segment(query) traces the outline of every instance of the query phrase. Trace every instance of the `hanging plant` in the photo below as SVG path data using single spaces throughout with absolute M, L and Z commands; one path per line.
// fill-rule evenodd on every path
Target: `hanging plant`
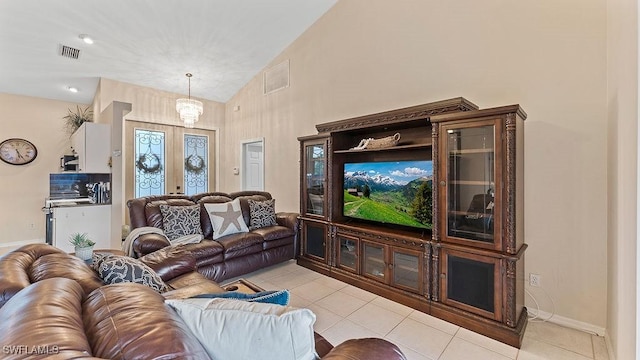
M 198 175 L 204 172 L 206 167 L 205 160 L 201 156 L 192 154 L 188 156 L 185 160 L 184 166 L 186 171 L 193 174 Z
M 68 109 L 68 114 L 62 118 L 65 120 L 65 126 L 66 130 L 70 135 L 74 133 L 84 122 L 93 122 L 93 112 L 89 105 L 83 109 L 79 106 L 77 106 L 75 111 Z
M 162 166 L 158 155 L 151 153 L 147 154 L 141 154 L 138 158 L 136 162 L 136 167 L 141 171 L 146 174 L 156 174 L 162 171 Z

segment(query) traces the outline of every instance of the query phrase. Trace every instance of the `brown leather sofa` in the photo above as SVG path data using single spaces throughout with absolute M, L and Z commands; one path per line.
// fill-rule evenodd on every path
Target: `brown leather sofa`
M 131 229 L 143 227 L 155 227 L 163 230 L 163 218 L 159 205 L 184 206 L 200 204 L 200 223 L 205 239 L 198 243 L 185 245 L 196 256 L 197 270 L 211 280 L 219 282 L 294 258 L 297 253 L 298 213 L 280 212 L 275 215 L 278 225 L 258 229 L 245 233 L 228 235 L 212 241 L 213 229 L 204 203 L 223 203 L 239 198 L 245 223 L 250 224 L 250 214 L 248 199 L 260 201 L 272 199 L 271 194 L 267 192 L 251 191 L 228 193 L 219 192 L 203 193 L 191 196 L 176 195 L 149 196 L 129 200 L 127 204 L 129 211 Z M 132 242 L 133 257 L 140 257 L 170 245 L 169 241 L 160 234 L 143 234 Z
M 8 359 L 210 359 L 203 347 L 191 333 L 180 317 L 164 302 L 165 298 L 182 298 L 205 292 L 217 292 L 225 290 L 195 271 L 195 258 L 181 248 L 168 248 L 140 259 L 153 268 L 173 290 L 160 294 L 143 285 L 128 283 L 104 285 L 93 269 L 77 258 L 47 244 L 35 244 L 26 246 L 0 257 L 0 358 Z M 335 347 L 316 333 L 316 349 L 322 359 L 406 359 L 395 345 L 382 339 L 373 338 L 349 340 Z

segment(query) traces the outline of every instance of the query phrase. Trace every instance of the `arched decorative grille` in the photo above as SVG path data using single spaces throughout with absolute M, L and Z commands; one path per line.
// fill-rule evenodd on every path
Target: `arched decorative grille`
M 208 137 L 199 135 L 185 134 L 184 137 L 184 190 L 186 195 L 191 195 L 208 191 L 209 164 L 208 151 Z
M 135 167 L 135 197 L 154 195 L 161 195 L 165 193 L 165 179 L 166 175 L 165 150 L 165 132 L 160 132 L 141 129 L 135 129 L 134 135 L 135 151 L 134 157 Z

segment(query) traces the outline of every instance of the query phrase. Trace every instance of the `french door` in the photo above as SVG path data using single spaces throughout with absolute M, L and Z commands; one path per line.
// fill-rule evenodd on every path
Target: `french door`
M 215 130 L 190 129 L 174 126 L 132 121 L 126 121 L 125 196 L 129 199 L 144 196 L 170 194 L 183 194 L 190 195 L 215 190 Z

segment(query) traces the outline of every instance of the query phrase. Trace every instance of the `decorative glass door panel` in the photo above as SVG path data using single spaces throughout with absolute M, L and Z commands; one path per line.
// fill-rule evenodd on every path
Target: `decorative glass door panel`
M 384 282 L 386 278 L 385 274 L 386 270 L 385 253 L 385 248 L 383 245 L 373 244 L 375 243 L 363 242 L 363 273 L 368 276 L 376 278 Z
M 208 149 L 209 145 L 209 140 L 208 136 L 204 136 L 191 134 L 184 134 L 184 191 L 186 195 L 191 195 L 208 191 L 209 161 L 209 153 Z
M 349 237 L 344 235 L 339 234 L 338 237 L 339 246 L 338 255 L 338 266 L 354 272 L 358 272 L 358 260 L 359 242 L 358 238 Z
M 165 183 L 166 165 L 165 150 L 166 134 L 165 132 L 142 129 L 134 129 L 134 143 L 135 151 L 134 155 L 135 163 L 135 197 L 154 195 L 160 195 L 165 193 Z
M 489 243 L 494 243 L 494 209 L 496 202 L 496 184 L 495 151 L 495 125 L 491 125 L 472 127 L 446 127 L 446 149 L 445 153 L 447 157 L 446 170 L 447 189 L 446 198 L 447 220 L 447 236 Z
M 141 122 L 126 120 L 125 125 L 125 134 L 126 138 L 124 155 L 125 179 L 125 198 L 130 199 L 143 196 L 173 194 L 185 194 L 190 195 L 203 192 L 214 191 L 215 187 L 215 146 L 214 142 L 215 132 L 211 130 L 195 129 L 186 129 L 182 127 Z
M 324 261 L 326 260 L 326 255 L 327 225 L 318 223 L 306 221 L 303 222 L 303 247 L 304 255 Z
M 400 251 L 397 249 L 393 249 L 393 285 L 406 288 L 415 291 L 421 291 L 421 275 L 422 269 L 421 254 L 417 252 Z
M 502 315 L 502 308 L 501 287 L 502 282 L 500 270 L 501 266 L 500 259 L 447 249 L 443 249 L 443 260 L 441 266 L 441 288 L 443 292 L 443 302 L 499 321 Z
M 326 161 L 326 153 L 325 142 L 307 145 L 304 147 L 305 163 L 306 191 L 307 203 L 306 210 L 307 214 L 325 216 L 325 191 L 326 171 L 325 167 Z

